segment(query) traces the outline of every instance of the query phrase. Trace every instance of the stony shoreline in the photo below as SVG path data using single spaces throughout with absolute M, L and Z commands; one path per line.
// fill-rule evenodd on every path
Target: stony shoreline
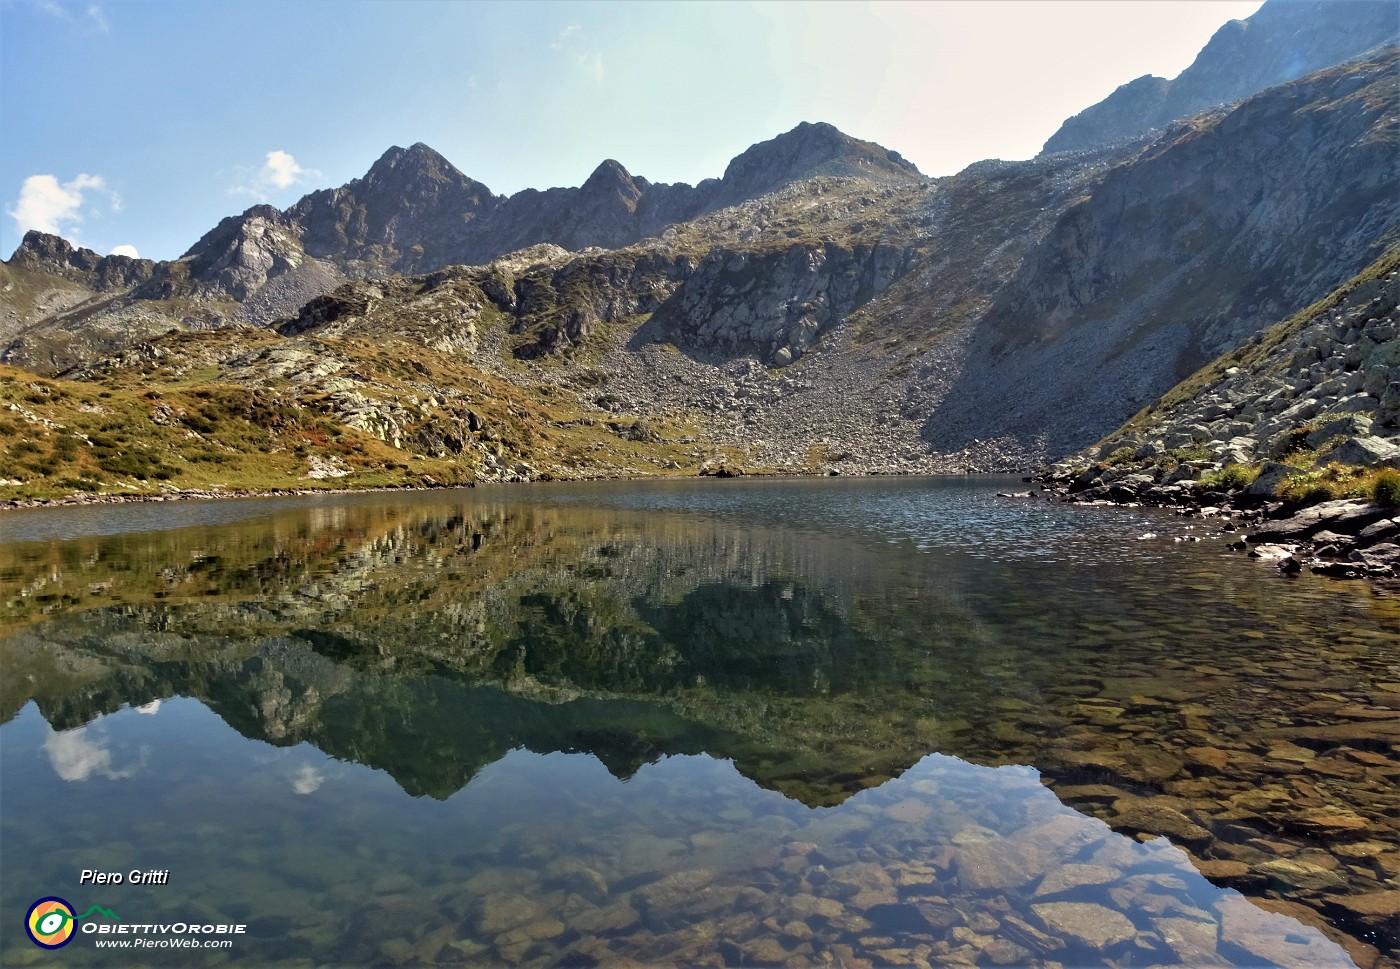
M 286 488 L 220 490 L 204 489 L 181 489 L 155 493 L 116 494 L 110 493 L 76 493 L 62 498 L 0 499 L 0 511 L 37 508 L 77 507 L 94 505 L 278 497 L 292 497 L 400 492 L 420 492 L 474 488 L 479 485 L 569 483 L 604 481 L 692 480 L 696 478 L 740 478 L 903 477 L 924 474 L 953 473 L 900 470 L 866 470 L 845 473 L 771 470 L 748 470 L 719 465 L 704 468 L 694 475 L 665 475 L 607 474 L 566 477 L 546 475 L 465 482 L 426 483 L 410 485 L 382 485 L 362 487 Z
M 1087 504 L 1173 508 L 1180 515 L 1220 521 L 1220 534 L 1231 549 L 1254 558 L 1274 561 L 1285 575 L 1306 571 L 1337 578 L 1361 578 L 1400 587 L 1400 509 L 1364 499 L 1339 499 L 1301 507 L 1246 489 L 1204 492 L 1180 484 L 1160 485 L 1128 479 L 1082 487 L 1072 475 L 1051 469 L 1038 476 L 1042 494 L 1046 499 Z M 1018 496 L 1031 497 L 1034 492 L 1023 492 Z

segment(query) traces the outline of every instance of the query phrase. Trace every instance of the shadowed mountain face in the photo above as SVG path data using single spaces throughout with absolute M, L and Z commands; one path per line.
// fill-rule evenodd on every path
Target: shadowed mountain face
M 1068 119 L 1046 143 L 1042 153 L 1086 150 L 1137 137 L 1195 114 L 1242 99 L 1316 71 L 1351 60 L 1379 46 L 1395 43 L 1400 34 L 1400 10 L 1387 0 L 1270 0 L 1248 19 L 1230 21 L 1220 28 L 1192 64 L 1173 81 L 1147 75 L 1123 85 L 1105 100 Z
M 934 446 L 946 449 L 988 432 L 1044 441 L 1056 455 L 1098 438 L 1196 369 L 1335 288 L 1400 240 L 1400 172 L 1394 164 L 1400 121 L 1395 95 L 1400 74 L 1400 52 L 1393 48 L 1375 58 L 1279 87 L 1224 112 L 1171 129 L 1133 160 L 1108 172 L 1090 195 L 1068 208 L 1004 287 L 979 325 L 975 347 L 960 381 L 927 423 Z M 988 426 L 988 414 L 999 414 L 999 426 Z

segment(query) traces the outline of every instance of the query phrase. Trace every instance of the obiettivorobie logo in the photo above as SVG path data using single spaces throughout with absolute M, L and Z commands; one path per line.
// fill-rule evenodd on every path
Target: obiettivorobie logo
M 246 934 L 248 925 L 231 923 L 209 924 L 188 921 L 156 922 L 124 922 L 111 910 L 95 904 L 78 916 L 70 902 L 56 896 L 49 896 L 32 903 L 25 916 L 25 927 L 30 940 L 39 947 L 50 950 L 61 948 L 71 942 L 76 935 L 95 936 L 93 942 L 97 947 L 118 948 L 232 948 L 233 939 L 227 937 Z M 150 938 L 150 936 L 171 936 L 171 938 Z M 95 915 L 103 916 L 107 921 L 96 919 Z M 80 926 L 75 923 L 89 919 Z
M 26 914 L 25 925 L 28 936 L 35 945 L 47 949 L 56 949 L 67 945 L 76 933 L 75 923 L 97 913 L 115 921 L 119 918 L 110 910 L 94 905 L 82 915 L 75 915 L 73 906 L 64 899 L 50 895 L 33 903 Z

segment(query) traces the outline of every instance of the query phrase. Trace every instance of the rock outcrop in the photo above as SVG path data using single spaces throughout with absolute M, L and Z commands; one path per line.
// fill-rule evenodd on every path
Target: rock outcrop
M 859 246 L 851 250 L 830 242 L 822 246 L 795 244 L 787 248 L 755 252 L 713 249 L 676 294 L 656 312 L 655 319 L 679 346 L 727 357 L 752 354 L 772 366 L 788 365 L 808 351 L 824 332 L 885 291 L 908 269 L 910 251 L 896 246 Z
M 239 216 L 225 218 L 181 258 L 188 264 L 188 280 L 203 284 L 209 295 L 225 294 L 240 302 L 248 299 L 272 279 L 297 269 L 307 257 L 302 245 L 302 231 L 272 205 L 258 205 Z M 171 284 L 176 277 L 170 272 L 162 272 L 159 279 L 141 295 L 153 298 L 168 298 L 180 292 Z

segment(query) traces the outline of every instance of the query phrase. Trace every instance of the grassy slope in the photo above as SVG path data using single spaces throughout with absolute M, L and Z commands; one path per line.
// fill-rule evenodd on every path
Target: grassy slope
M 483 473 L 494 454 L 496 466 L 529 463 L 544 477 L 573 477 L 694 472 L 702 461 L 712 456 L 685 421 L 614 416 L 582 408 L 572 393 L 545 383 L 529 387 L 511 383 L 404 341 L 296 340 L 295 346 L 354 378 L 355 394 L 411 415 L 400 447 L 344 422 L 324 384 L 283 379 L 259 365 L 260 353 L 293 343 L 266 332 L 243 330 L 170 335 L 153 343 L 159 352 L 78 381 L 46 377 L 0 365 L 0 499 L 58 498 L 77 493 L 150 494 L 179 489 L 249 490 L 300 488 L 359 488 L 471 482 Z M 419 430 L 463 426 L 468 409 L 484 423 L 458 453 L 437 454 L 416 439 Z M 321 479 L 306 477 L 316 464 L 349 473 Z

